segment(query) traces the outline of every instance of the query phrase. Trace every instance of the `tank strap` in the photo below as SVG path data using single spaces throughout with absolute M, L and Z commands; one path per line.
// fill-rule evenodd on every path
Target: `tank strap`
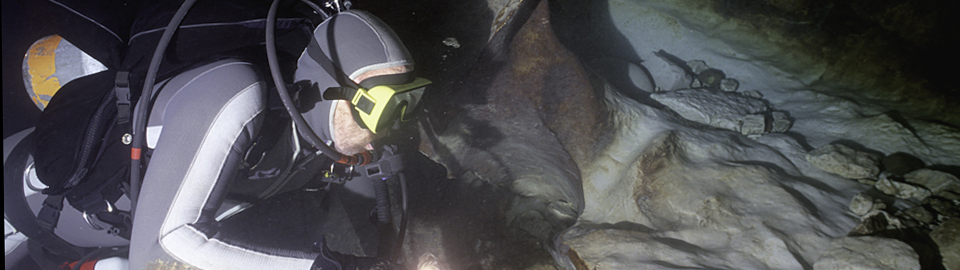
M 130 122 L 131 111 L 130 91 L 129 76 L 129 71 L 120 71 L 116 73 L 115 88 L 117 111 L 117 124 L 122 125 Z

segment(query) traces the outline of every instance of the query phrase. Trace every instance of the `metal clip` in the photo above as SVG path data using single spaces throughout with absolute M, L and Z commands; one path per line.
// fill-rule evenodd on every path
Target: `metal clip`
M 89 226 L 95 230 L 103 230 L 109 228 L 113 228 L 113 226 L 107 223 L 102 221 L 96 217 L 96 214 L 88 214 L 85 210 L 82 214 L 82 216 Z M 111 213 L 115 211 L 114 206 L 110 202 L 105 200 L 106 208 L 106 213 Z
M 352 2 L 348 0 L 340 1 L 342 0 L 330 0 L 325 3 L 326 7 L 334 10 L 337 12 L 348 10 L 352 7 Z

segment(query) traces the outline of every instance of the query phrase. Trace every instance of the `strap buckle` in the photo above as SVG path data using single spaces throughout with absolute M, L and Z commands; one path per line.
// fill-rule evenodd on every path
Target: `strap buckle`
M 130 122 L 131 109 L 129 75 L 129 71 L 120 71 L 116 73 L 115 88 L 115 94 L 117 98 L 117 124 L 125 124 Z
M 108 234 L 124 237 L 124 230 L 120 227 L 127 225 L 132 219 L 126 211 L 118 211 L 113 204 L 108 201 L 104 200 L 106 207 L 106 211 L 99 211 L 96 213 L 89 213 L 85 210 L 82 214 L 82 216 L 88 225 L 95 230 L 107 230 Z M 105 221 L 99 214 L 103 214 L 108 216 Z M 116 224 L 112 222 L 118 222 L 121 224 Z

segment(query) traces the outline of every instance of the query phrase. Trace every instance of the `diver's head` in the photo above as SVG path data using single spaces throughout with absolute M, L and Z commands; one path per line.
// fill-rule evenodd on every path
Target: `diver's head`
M 371 100 L 377 105 L 377 95 L 369 95 L 366 91 L 382 85 L 405 85 L 415 80 L 412 74 L 414 62 L 409 52 L 394 32 L 381 20 L 364 11 L 350 10 L 336 14 L 317 27 L 310 42 L 298 60 L 294 81 L 305 81 L 312 86 L 301 91 L 314 91 L 310 93 L 301 92 L 301 111 L 305 119 L 318 136 L 327 142 L 333 142 L 336 149 L 344 154 L 350 155 L 372 149 L 369 145 L 378 135 L 384 126 L 392 125 L 396 118 L 393 111 L 384 112 L 381 119 L 382 106 L 378 107 L 381 111 L 361 113 L 353 107 L 363 108 Z M 415 103 L 419 100 L 419 94 L 413 98 L 405 98 L 398 90 L 395 98 L 390 91 L 390 99 L 400 101 L 387 104 L 386 98 L 380 98 L 380 105 L 389 104 L 388 108 Z M 332 88 L 353 89 L 343 96 L 325 95 L 321 93 Z

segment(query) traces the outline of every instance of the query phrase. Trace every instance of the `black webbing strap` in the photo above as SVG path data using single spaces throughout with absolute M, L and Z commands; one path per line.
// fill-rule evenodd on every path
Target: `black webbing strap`
M 117 107 L 117 124 L 124 124 L 129 123 L 131 114 L 131 108 L 129 78 L 129 71 L 120 71 L 116 73 L 115 87 L 115 91 Z
M 75 246 L 55 235 L 53 230 L 59 217 L 59 211 L 56 211 L 58 202 L 62 210 L 62 197 L 49 196 L 45 202 L 39 218 L 34 215 L 27 202 L 24 193 L 24 172 L 29 160 L 29 156 L 32 151 L 32 135 L 28 135 L 23 141 L 13 148 L 4 165 L 4 211 L 6 219 L 18 232 L 22 233 L 32 241 L 38 243 L 50 253 L 65 258 L 74 260 L 78 259 L 87 252 L 84 248 Z
M 44 201 L 40 210 L 37 216 L 38 224 L 44 228 L 52 232 L 56 227 L 58 223 L 61 211 L 63 207 L 64 195 L 48 195 Z

